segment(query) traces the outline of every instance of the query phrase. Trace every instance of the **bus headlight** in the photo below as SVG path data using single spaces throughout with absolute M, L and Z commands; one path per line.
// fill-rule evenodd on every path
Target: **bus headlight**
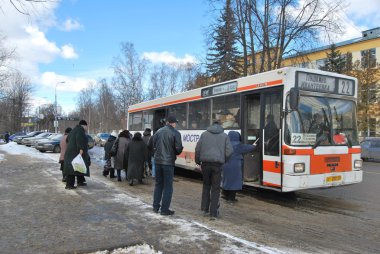
M 357 169 L 361 169 L 362 167 L 362 160 L 355 160 L 354 163 L 354 168 Z
M 301 173 L 305 172 L 305 163 L 295 163 L 294 166 L 294 173 Z

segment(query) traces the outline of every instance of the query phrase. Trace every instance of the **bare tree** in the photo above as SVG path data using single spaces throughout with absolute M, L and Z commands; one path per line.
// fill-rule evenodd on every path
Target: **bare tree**
M 17 131 L 21 129 L 21 125 L 23 118 L 25 114 L 29 109 L 29 102 L 30 98 L 33 88 L 31 84 L 30 80 L 21 73 L 17 71 L 12 73 L 10 77 L 7 80 L 5 89 L 6 99 L 4 102 L 4 107 L 1 114 L 1 118 L 6 119 L 7 127 L 12 131 Z
M 79 116 L 82 119 L 86 119 L 89 125 L 88 127 L 90 134 L 92 130 L 93 132 L 94 120 L 91 121 L 91 119 L 97 119 L 94 117 L 95 105 L 95 91 L 94 84 L 90 82 L 88 88 L 81 90 L 79 95 L 77 99 L 77 104 Z
M 20 13 L 26 15 L 30 15 L 30 13 L 34 11 L 35 7 L 34 5 L 37 4 L 42 4 L 52 2 L 56 2 L 56 0 L 1 0 L 0 2 L 4 2 L 7 1 Z M 3 10 L 1 6 L 0 4 L 0 10 Z
M 122 118 L 124 115 L 123 109 L 118 108 L 116 104 L 117 102 L 116 97 L 112 91 L 112 90 L 105 79 L 101 79 L 98 83 L 98 90 L 96 104 L 98 105 L 97 109 L 98 115 L 98 122 L 100 131 L 104 131 L 111 132 L 112 130 L 124 128 L 125 124 L 124 122 L 124 118 Z
M 9 49 L 5 47 L 5 42 L 6 38 L 0 36 L 0 97 L 4 96 L 4 91 L 1 89 L 4 88 L 4 87 L 6 79 L 9 78 L 10 74 L 8 67 L 9 63 L 9 62 L 12 58 L 14 56 L 15 50 Z
M 123 42 L 121 45 L 121 54 L 113 59 L 112 67 L 114 71 L 115 76 L 113 80 L 113 85 L 116 90 L 118 104 L 122 105 L 123 113 L 123 118 L 125 118 L 128 107 L 133 104 L 143 101 L 143 80 L 146 72 L 147 66 L 147 61 L 139 56 L 135 49 L 133 44 L 129 42 Z
M 302 1 L 294 0 L 233 0 L 233 6 L 238 34 L 238 40 L 243 53 L 242 58 L 243 69 L 242 74 L 245 75 L 280 68 L 284 57 L 288 55 L 297 54 L 314 46 L 319 42 L 319 36 L 322 34 L 338 33 L 342 31 L 337 13 L 343 8 L 344 0 L 340 0 L 329 3 L 323 0 L 306 0 Z M 221 5 L 225 3 L 225 0 L 208 0 L 213 3 Z

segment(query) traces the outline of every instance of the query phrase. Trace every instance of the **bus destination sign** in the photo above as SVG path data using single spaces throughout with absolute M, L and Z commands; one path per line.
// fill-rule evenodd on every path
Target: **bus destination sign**
M 298 87 L 299 89 L 304 90 L 325 93 L 333 93 L 354 96 L 354 81 L 352 80 L 329 76 L 312 73 L 299 72 L 297 73 Z
M 327 76 L 309 73 L 298 72 L 298 85 L 299 89 L 304 90 L 319 92 L 330 93 L 335 91 L 335 78 Z
M 203 97 L 207 97 L 222 94 L 231 92 L 235 92 L 237 89 L 237 82 L 230 82 L 232 83 L 228 83 L 212 87 L 206 88 L 201 90 L 201 96 Z

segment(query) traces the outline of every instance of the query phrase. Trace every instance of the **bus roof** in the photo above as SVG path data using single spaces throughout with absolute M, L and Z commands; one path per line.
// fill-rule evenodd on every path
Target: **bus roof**
M 165 97 L 143 102 L 129 106 L 128 112 L 133 112 L 163 107 L 175 104 L 199 100 L 203 98 L 208 98 L 217 96 L 223 94 L 231 94 L 245 91 L 271 87 L 286 84 L 285 80 L 289 79 L 293 80 L 292 83 L 294 84 L 294 75 L 290 75 L 298 71 L 321 74 L 339 77 L 352 78 L 348 76 L 314 69 L 309 69 L 294 67 L 285 67 L 283 68 L 256 74 L 240 78 L 219 83 L 213 84 L 203 87 L 183 92 Z M 220 86 L 221 90 L 227 89 L 227 92 L 223 93 L 213 94 L 205 96 L 205 94 L 202 95 L 202 91 L 207 91 L 207 88 L 218 87 Z M 228 91 L 228 87 L 230 84 L 235 90 Z M 289 86 L 286 90 L 290 89 Z

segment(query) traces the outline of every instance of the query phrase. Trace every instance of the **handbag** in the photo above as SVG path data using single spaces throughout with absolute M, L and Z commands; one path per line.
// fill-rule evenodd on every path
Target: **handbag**
M 85 174 L 87 174 L 87 168 L 81 155 L 82 154 L 78 154 L 73 160 L 72 163 L 72 167 L 73 165 L 74 171 L 75 171 Z
M 118 149 L 119 142 L 119 138 L 117 138 L 114 143 L 109 153 L 111 157 L 116 156 Z

